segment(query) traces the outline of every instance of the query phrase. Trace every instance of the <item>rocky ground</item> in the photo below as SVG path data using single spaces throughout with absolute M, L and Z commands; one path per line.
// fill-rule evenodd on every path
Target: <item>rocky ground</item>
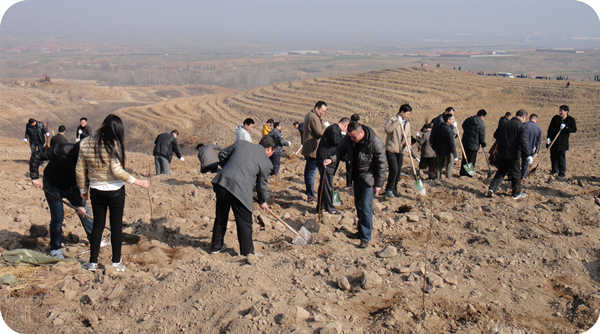
M 427 197 L 417 197 L 406 163 L 400 188 L 402 196 L 393 200 L 375 199 L 374 239 L 368 249 L 359 249 L 345 234 L 355 231 L 355 215 L 349 190 L 343 188 L 342 177 L 335 180 L 342 196 L 341 216 L 326 215 L 313 244 L 304 247 L 291 244 L 291 233 L 255 207 L 254 239 L 259 258 L 248 261 L 239 255 L 233 219 L 226 237 L 227 253 L 207 255 L 214 216 L 214 194 L 210 186 L 211 175 L 201 175 L 195 157 L 173 162 L 171 176 L 151 177 L 152 218 L 147 191 L 128 185 L 124 232 L 141 235 L 140 243 L 124 246 L 125 273 L 111 271 L 110 266 L 93 274 L 80 267 L 88 258 L 88 243 L 75 215 L 66 208 L 64 233 L 68 240 L 65 249 L 68 260 L 53 266 L 20 271 L 18 284 L 0 287 L 1 311 L 6 322 L 20 333 L 49 332 L 84 333 L 194 332 L 218 333 L 578 333 L 591 327 L 598 318 L 600 307 L 600 230 L 600 206 L 595 205 L 592 194 L 600 188 L 600 144 L 568 153 L 569 179 L 547 183 L 548 161 L 543 161 L 539 172 L 526 182 L 527 199 L 516 202 L 508 194 L 508 181 L 495 199 L 485 199 L 487 168 L 481 155 L 476 178 L 454 178 L 437 185 L 426 182 Z M 49 214 L 42 191 L 33 187 L 27 177 L 28 150 L 19 140 L 1 139 L 0 160 L 0 252 L 17 248 L 30 248 L 45 252 L 50 239 L 32 225 L 48 226 Z M 282 175 L 270 181 L 272 209 L 296 229 L 317 219 L 313 205 L 303 200 L 303 160 L 293 157 L 283 159 Z M 130 153 L 127 166 L 143 177 L 151 173 L 152 156 Z M 110 246 L 102 249 L 100 263 L 110 264 Z

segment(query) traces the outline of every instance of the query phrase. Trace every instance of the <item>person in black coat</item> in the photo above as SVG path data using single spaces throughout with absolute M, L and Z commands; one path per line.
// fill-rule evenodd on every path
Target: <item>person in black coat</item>
M 75 143 L 77 143 L 86 138 L 92 135 L 92 131 L 89 127 L 88 125 L 88 121 L 86 117 L 81 117 L 80 120 L 80 124 L 77 129 L 76 132 Z
M 487 195 L 487 197 L 492 197 L 505 176 L 508 174 L 511 180 L 513 199 L 519 199 L 523 198 L 527 195 L 521 189 L 521 159 L 527 159 L 531 154 L 527 141 L 527 138 L 523 124 L 527 119 L 527 112 L 524 110 L 519 110 L 514 118 L 507 122 L 503 122 L 495 132 L 494 137 L 497 142 L 497 165 L 498 169 L 490 185 Z
M 69 143 L 65 136 L 66 127 L 64 125 L 60 125 L 58 128 L 58 134 L 53 136 L 50 141 L 50 146 L 52 147 L 56 145 Z
M 454 136 L 454 129 L 453 125 L 455 121 L 454 117 L 451 113 L 447 113 L 442 116 L 443 123 L 433 127 L 430 137 L 430 143 L 436 154 L 436 168 L 437 166 L 436 178 L 441 181 L 442 170 L 446 168 L 446 177 L 450 178 L 452 174 L 452 164 L 453 160 L 452 156 L 457 157 L 456 146 Z
M 474 167 L 476 165 L 477 155 L 480 145 L 484 150 L 486 146 L 485 139 L 485 129 L 484 120 L 487 114 L 486 110 L 482 109 L 477 112 L 477 115 L 467 118 L 462 124 L 463 131 L 462 142 L 467 160 L 463 158 L 461 163 L 460 176 L 470 176 L 467 172 L 464 167 L 467 163 L 471 163 Z
M 551 163 L 552 167 L 551 171 L 551 175 L 554 175 L 558 173 L 558 177 L 561 178 L 565 177 L 566 169 L 566 153 L 569 149 L 569 137 L 571 133 L 575 133 L 577 130 L 575 119 L 569 115 L 569 108 L 566 104 L 559 107 L 559 114 L 554 116 L 552 119 L 547 132 L 547 143 L 546 148 L 550 145 L 556 136 L 558 136 L 556 140 L 550 149 L 551 157 Z
M 170 173 L 170 165 L 172 158 L 174 152 L 179 159 L 179 160 L 184 161 L 184 158 L 180 151 L 180 149 L 177 140 L 179 133 L 177 130 L 174 130 L 169 133 L 163 133 L 157 136 L 155 140 L 155 145 L 153 153 L 155 160 L 156 175 L 164 174 L 169 175 Z
M 439 126 L 444 124 L 445 123 L 443 119 L 444 115 L 450 114 L 450 115 L 454 116 L 455 110 L 454 108 L 450 106 L 451 107 L 447 107 L 443 113 L 434 118 L 431 122 L 433 125 L 434 130 L 436 126 Z M 432 130 L 432 135 L 433 133 L 433 128 Z
M 335 208 L 332 201 L 333 183 L 339 160 L 325 167 L 323 166 L 324 161 L 336 155 L 337 149 L 343 140 L 351 119 L 344 117 L 336 124 L 331 125 L 327 127 L 321 138 L 317 151 L 317 161 L 320 175 L 322 176 L 319 184 L 317 202 L 317 209 L 318 211 L 321 207 L 331 214 L 340 214 Z M 321 197 L 321 192 L 324 197 Z
M 50 137 L 50 134 L 43 123 L 34 119 L 29 119 L 28 123 L 26 124 L 26 128 L 24 137 L 24 141 L 29 143 L 30 147 L 32 153 L 41 149 L 45 145 L 46 141 L 46 137 Z

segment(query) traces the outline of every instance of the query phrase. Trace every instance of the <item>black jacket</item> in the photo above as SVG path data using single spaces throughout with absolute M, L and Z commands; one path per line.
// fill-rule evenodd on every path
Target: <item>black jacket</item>
M 443 113 L 434 118 L 431 122 L 434 128 L 438 126 L 443 124 Z
M 522 157 L 524 158 L 532 154 L 528 147 L 528 143 L 525 128 L 520 120 L 516 117 L 515 117 L 509 121 L 502 122 L 498 129 L 493 133 L 497 143 L 497 155 L 499 159 L 516 160 Z
M 338 147 L 336 156 L 350 161 L 352 179 L 356 181 L 361 180 L 370 186 L 379 187 L 383 186 L 385 179 L 385 174 L 387 166 L 387 162 L 384 143 L 375 133 L 372 129 L 364 125 L 361 125 L 365 132 L 365 137 L 359 143 L 355 143 L 350 140 L 349 136 L 345 136 L 342 142 Z
M 24 139 L 25 137 L 31 145 L 44 145 L 46 140 L 46 134 L 49 134 L 43 123 L 37 120 L 36 126 L 32 126 L 27 122 Z
M 481 117 L 476 115 L 468 118 L 462 123 L 463 132 L 462 141 L 463 146 L 466 150 L 475 151 L 479 151 L 479 146 L 486 147 L 485 138 L 485 126 Z
M 575 133 L 577 130 L 576 126 L 576 122 L 574 118 L 570 116 L 568 116 L 563 120 L 559 115 L 555 115 L 552 119 L 547 132 L 547 136 L 551 141 L 554 140 L 560 129 L 561 124 L 566 124 L 565 128 L 561 131 L 558 137 L 551 150 L 565 151 L 569 150 L 569 139 L 570 133 Z
M 58 135 L 53 136 L 50 141 L 50 145 L 51 147 L 57 145 L 63 144 L 67 144 L 68 142 L 68 141 L 65 136 L 61 134 L 56 134 Z
M 78 157 L 79 149 L 79 144 L 60 144 L 49 147 L 45 147 L 38 151 L 33 151 L 29 162 L 30 174 L 31 180 L 39 179 L 39 167 L 42 161 L 50 161 L 44 170 L 44 176 L 43 174 L 44 185 L 50 185 L 61 190 L 69 190 L 73 188 L 77 188 L 76 184 L 75 169 Z M 77 202 L 71 203 L 79 208 L 84 205 L 79 196 Z
M 76 134 L 75 141 L 78 142 L 92 135 L 92 131 L 89 128 L 89 126 L 83 127 L 80 124 L 77 129 Z
M 454 137 L 454 131 L 453 127 L 447 124 L 443 123 L 433 127 L 430 137 L 430 142 L 432 147 L 436 153 L 436 156 L 440 157 L 445 156 L 451 154 L 457 157 L 456 145 Z
M 154 142 L 155 146 L 153 152 L 153 156 L 161 156 L 168 159 L 170 163 L 174 152 L 178 158 L 182 157 L 179 146 L 176 140 L 171 133 L 163 133 L 158 135 Z
M 324 160 L 332 157 L 336 155 L 337 151 L 337 147 L 341 144 L 345 136 L 342 133 L 341 129 L 338 124 L 333 124 L 326 128 L 320 141 L 317 151 L 317 160 L 321 165 Z

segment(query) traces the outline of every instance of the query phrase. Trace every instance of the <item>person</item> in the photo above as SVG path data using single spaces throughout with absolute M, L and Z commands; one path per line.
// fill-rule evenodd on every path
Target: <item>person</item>
M 251 129 L 253 128 L 255 123 L 253 119 L 251 118 L 246 118 L 241 126 L 237 126 L 235 129 L 236 139 L 236 141 L 243 140 L 252 143 L 252 138 L 250 134 Z
M 428 178 L 431 179 L 436 179 L 437 173 L 436 160 L 436 156 L 435 152 L 432 147 L 430 142 L 430 138 L 431 132 L 433 125 L 432 123 L 425 123 L 421 130 L 421 132 L 417 134 L 416 140 L 419 145 L 421 154 L 421 159 L 419 163 L 419 169 L 427 170 Z
M 443 124 L 436 126 L 434 124 L 430 137 L 430 143 L 436 154 L 436 179 L 441 181 L 443 169 L 446 169 L 446 178 L 452 178 L 452 165 L 453 161 L 452 156 L 457 157 L 456 147 L 453 128 L 454 130 L 455 119 L 452 113 L 447 113 L 442 116 Z
M 486 197 L 493 197 L 499 185 L 508 173 L 511 181 L 513 199 L 519 200 L 527 196 L 521 189 L 520 159 L 529 157 L 531 153 L 528 147 L 523 124 L 527 119 L 527 112 L 524 110 L 519 110 L 513 118 L 509 121 L 502 123 L 494 133 L 494 137 L 497 142 L 497 165 L 498 169 L 490 185 Z
M 68 143 L 68 141 L 65 136 L 66 127 L 64 125 L 60 125 L 58 128 L 58 134 L 55 135 L 51 138 L 50 143 L 50 147 L 54 147 L 55 145 Z
M 37 151 L 33 152 L 32 157 L 29 162 L 30 176 L 33 184 L 38 188 L 43 189 L 50 212 L 50 255 L 63 260 L 62 242 L 63 238 L 62 229 L 62 224 L 64 220 L 64 211 L 62 199 L 66 198 L 77 210 L 78 215 L 89 242 L 91 242 L 91 235 L 93 226 L 93 222 L 89 217 L 86 205 L 83 201 L 75 180 L 75 168 L 79 152 L 79 145 L 67 143 L 65 139 L 65 142 L 56 142 L 49 147 L 44 147 Z M 43 172 L 43 182 L 39 175 L 39 168 L 42 161 L 50 161 Z
M 314 184 L 315 175 L 317 170 L 316 153 L 320 139 L 326 127 L 330 124 L 322 120 L 322 119 L 328 108 L 327 103 L 323 101 L 318 101 L 312 110 L 305 115 L 303 133 L 303 139 L 302 154 L 305 158 L 306 162 L 304 172 L 304 177 L 307 199 L 310 202 L 315 201 Z
M 569 115 L 569 108 L 566 104 L 559 107 L 559 114 L 553 117 L 548 128 L 547 135 L 547 139 L 546 148 L 551 145 L 553 140 L 557 137 L 556 141 L 550 148 L 552 169 L 551 170 L 551 177 L 557 174 L 559 178 L 564 178 L 566 174 L 566 153 L 569 149 L 569 137 L 571 133 L 575 133 L 577 130 L 575 119 Z
M 393 197 L 400 197 L 396 187 L 400 178 L 403 160 L 403 150 L 412 144 L 410 142 L 406 142 L 405 138 L 411 139 L 410 123 L 409 119 L 412 112 L 412 107 L 408 104 L 403 104 L 399 109 L 398 113 L 390 117 L 386 122 L 384 128 L 386 135 L 386 139 L 385 143 L 386 147 L 386 156 L 389 168 L 388 178 L 386 188 L 386 196 L 390 198 Z
M 453 116 L 454 116 L 455 112 L 455 111 L 454 107 L 450 106 L 446 108 L 443 113 L 434 118 L 431 123 L 433 124 L 432 133 L 436 126 L 444 125 L 443 124 L 445 123 L 443 119 L 444 115 L 449 114 Z
M 219 146 L 214 144 L 205 144 L 201 143 L 196 146 L 196 150 L 198 151 L 198 158 L 200 162 L 201 167 L 200 169 L 201 173 L 214 173 L 218 172 L 218 154 L 223 148 Z
M 373 224 L 373 197 L 379 195 L 385 181 L 385 173 L 387 164 L 385 152 L 385 146 L 383 142 L 370 127 L 355 122 L 351 122 L 348 127 L 348 134 L 339 146 L 337 152 L 336 157 L 340 157 L 351 160 L 352 175 L 355 207 L 357 211 L 358 219 L 357 233 L 350 235 L 351 238 L 360 239 L 359 248 L 367 248 L 371 240 Z M 323 166 L 327 166 L 335 161 L 332 159 L 326 159 Z
M 294 120 L 293 125 L 299 132 L 300 136 L 300 140 L 301 144 L 303 142 L 302 138 L 303 132 L 304 123 L 303 122 L 299 122 L 295 121 Z
M 268 119 L 266 123 L 264 125 L 262 129 L 262 134 L 263 136 L 267 135 L 273 130 L 274 126 L 274 120 L 272 119 Z
M 42 122 L 31 118 L 26 125 L 26 128 L 24 137 L 24 141 L 29 143 L 30 147 L 32 153 L 38 151 L 45 145 L 46 141 L 46 137 L 50 137 L 50 133 L 47 130 Z
M 501 124 L 510 120 L 512 115 L 511 112 L 506 112 L 499 120 L 498 124 L 498 128 L 499 128 Z
M 90 197 L 94 221 L 90 244 L 90 260 L 84 266 L 91 271 L 98 270 L 98 260 L 103 230 L 105 229 L 107 208 L 110 212 L 111 239 L 112 251 L 112 267 L 118 271 L 125 271 L 125 267 L 121 260 L 121 243 L 122 221 L 125 202 L 125 183 L 137 185 L 147 189 L 150 183 L 146 180 L 136 179 L 125 170 L 124 126 L 120 117 L 110 113 L 104 120 L 101 127 L 95 135 L 86 138 L 80 142 L 80 149 L 76 166 L 76 181 L 84 202 Z
M 275 149 L 274 153 L 269 157 L 273 165 L 272 175 L 279 175 L 281 157 L 283 152 L 282 149 L 283 146 L 290 146 L 291 142 L 285 140 L 282 135 L 280 122 L 273 122 L 273 128 L 269 134 L 274 140 L 275 144 Z
M 352 185 L 351 164 L 351 163 L 350 159 L 345 160 L 346 174 L 345 173 L 346 180 L 346 187 L 351 189 Z M 352 122 L 359 123 L 361 118 L 360 119 L 360 114 L 356 113 L 352 114 L 350 118 L 350 122 Z
M 178 130 L 174 129 L 169 133 L 163 133 L 157 136 L 154 142 L 155 146 L 153 152 L 155 163 L 156 175 L 165 174 L 170 176 L 170 164 L 174 153 L 180 161 L 184 161 L 184 157 L 181 153 L 177 140 L 179 134 Z
M 529 171 L 528 169 L 531 161 L 533 161 L 539 152 L 541 146 L 541 142 L 542 132 L 540 128 L 537 124 L 538 115 L 534 113 L 529 117 L 529 121 L 523 125 L 528 147 L 530 151 L 531 155 L 525 159 L 522 159 L 521 171 L 521 175 L 522 179 L 527 178 Z
M 76 132 L 75 143 L 79 142 L 84 139 L 92 135 L 92 131 L 91 130 L 88 126 L 88 119 L 85 117 L 81 117 L 80 120 L 80 124 L 77 129 Z
M 463 121 L 462 125 L 463 131 L 462 142 L 465 152 L 466 159 L 463 157 L 459 174 L 461 176 L 467 176 L 472 177 L 467 172 L 465 168 L 465 164 L 471 163 L 473 167 L 476 165 L 477 156 L 480 145 L 483 149 L 487 146 L 485 140 L 485 126 L 484 122 L 487 112 L 485 109 L 480 109 L 476 115 L 469 117 Z
M 339 120 L 337 124 L 333 124 L 326 128 L 320 141 L 317 151 L 317 162 L 321 178 L 319 183 L 317 203 L 317 210 L 323 209 L 332 214 L 339 214 L 333 204 L 332 193 L 334 189 L 333 184 L 334 177 L 337 170 L 339 161 L 337 159 L 335 163 L 324 166 L 324 160 L 329 159 L 337 153 L 337 148 L 341 143 L 345 136 L 350 119 L 346 117 L 344 117 Z
M 275 142 L 271 136 L 263 136 L 258 144 L 254 144 L 241 140 L 226 148 L 219 155 L 219 163 L 223 168 L 212 181 L 214 191 L 216 195 L 216 202 L 215 217 L 212 234 L 210 250 L 211 254 L 219 253 L 226 249 L 224 242 L 230 208 L 234 214 L 236 223 L 240 254 L 246 257 L 254 253 L 252 234 L 253 189 L 256 188 L 257 196 L 257 201 L 263 210 L 268 210 L 268 193 L 267 182 L 273 167 L 269 158 L 274 152 Z

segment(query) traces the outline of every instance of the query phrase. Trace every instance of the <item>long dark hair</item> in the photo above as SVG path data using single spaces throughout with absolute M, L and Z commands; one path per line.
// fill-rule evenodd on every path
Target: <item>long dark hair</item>
M 104 120 L 101 127 L 97 132 L 97 140 L 95 150 L 97 156 L 99 160 L 105 163 L 101 153 L 101 147 L 104 147 L 109 155 L 109 159 L 116 157 L 124 168 L 125 164 L 124 132 L 124 127 L 121 118 L 113 114 L 109 114 Z M 115 145 L 118 145 L 117 149 L 115 149 Z

